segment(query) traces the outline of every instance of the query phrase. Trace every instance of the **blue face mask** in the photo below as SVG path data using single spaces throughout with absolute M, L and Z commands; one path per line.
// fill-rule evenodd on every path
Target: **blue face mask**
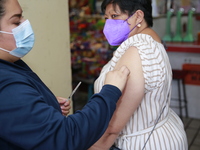
M 0 33 L 11 34 L 13 34 L 14 37 L 16 42 L 16 49 L 15 49 L 11 51 L 5 50 L 7 49 L 0 48 L 0 50 L 2 50 L 10 53 L 11 55 L 21 58 L 27 54 L 33 47 L 34 43 L 35 40 L 34 35 L 30 22 L 27 20 L 26 20 L 17 27 L 13 29 L 12 28 L 12 33 L 3 31 L 0 31 Z

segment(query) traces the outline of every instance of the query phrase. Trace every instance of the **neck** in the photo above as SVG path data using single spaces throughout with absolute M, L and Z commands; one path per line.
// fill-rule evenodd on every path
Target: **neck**
M 130 37 L 137 34 L 142 33 L 144 33 L 147 29 L 151 29 L 149 27 L 142 25 L 141 27 L 137 27 L 136 25 L 136 28 L 129 34 L 129 38 Z
M 138 30 L 138 34 L 141 33 L 147 33 L 145 32 L 151 28 L 148 27 L 143 27 L 145 28 L 140 28 L 142 29 Z
M 20 59 L 16 57 L 11 55 L 7 52 L 3 51 L 0 51 L 0 59 L 13 63 L 18 60 Z

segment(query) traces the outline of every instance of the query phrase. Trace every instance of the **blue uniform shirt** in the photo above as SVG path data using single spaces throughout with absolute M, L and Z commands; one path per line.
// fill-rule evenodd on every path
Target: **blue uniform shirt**
M 84 107 L 81 111 L 78 111 L 74 114 L 67 117 L 63 116 L 58 102 L 56 98 L 48 88 L 39 78 L 22 60 L 12 63 L 0 59 L 0 150 L 19 150 L 23 149 L 50 150 L 86 150 L 100 138 L 105 131 L 116 107 L 116 103 L 121 95 L 121 91 L 117 87 L 109 85 L 105 85 L 102 89 L 100 93 L 93 95 L 90 101 Z

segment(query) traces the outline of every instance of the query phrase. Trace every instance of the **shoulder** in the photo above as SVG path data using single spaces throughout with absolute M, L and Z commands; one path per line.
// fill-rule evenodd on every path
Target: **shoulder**
M 139 80 L 140 82 L 139 83 L 142 83 L 143 78 L 142 63 L 140 55 L 139 55 L 137 47 L 132 46 L 130 47 L 129 47 L 119 60 L 116 65 L 115 67 L 118 68 L 124 65 L 128 67 L 130 71 L 129 80 L 129 81 L 138 80 L 136 81 L 138 82 L 133 81 L 135 82 L 133 83 L 138 83 Z
M 0 66 L 0 77 L 1 75 L 0 82 L 0 90 L 1 94 L 0 95 L 0 99 L 6 99 L 9 97 L 10 100 L 13 99 L 13 101 L 20 98 L 24 99 L 22 95 L 27 92 L 34 91 L 34 89 L 31 84 L 30 82 L 30 78 L 21 70 L 12 66 L 13 65 L 6 64 L 1 63 Z M 5 100 L 4 102 L 6 102 Z
M 158 42 L 153 39 L 150 35 L 144 34 L 138 34 L 131 37 L 129 38 L 129 42 L 133 41 L 132 42 L 133 44 L 127 49 L 125 54 L 122 56 L 124 56 L 124 60 L 131 64 L 132 68 L 134 69 L 134 74 L 138 75 L 138 72 L 143 74 L 145 81 L 145 89 L 148 91 L 161 85 L 164 78 L 164 70 L 163 72 L 164 67 L 163 58 L 162 59 L 161 49 L 165 49 L 164 48 L 161 43 Z M 136 70 L 137 72 L 136 74 L 135 72 Z
M 10 84 L 16 82 L 27 82 L 28 80 L 28 78 L 18 70 L 16 69 L 5 68 L 1 68 L 0 75 L 1 76 L 0 81 L 0 87 L 5 84 Z

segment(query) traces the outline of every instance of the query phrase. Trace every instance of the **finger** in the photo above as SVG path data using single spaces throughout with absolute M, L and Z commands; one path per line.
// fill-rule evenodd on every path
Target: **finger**
M 119 68 L 119 72 L 122 73 L 123 77 L 124 75 L 127 76 L 130 74 L 130 70 L 125 66 L 123 66 Z
M 127 66 L 124 66 L 120 67 L 119 71 L 124 72 L 124 70 L 128 69 L 125 67 Z
M 57 97 L 57 100 L 60 102 L 64 102 L 68 99 L 61 97 Z
M 71 109 L 71 106 L 66 106 L 68 107 L 62 106 L 61 105 L 61 109 L 66 111 L 67 110 Z
M 65 100 L 64 106 L 69 106 L 71 102 L 69 101 L 71 100 L 67 100 L 66 102 Z
M 128 75 L 130 72 L 130 71 L 126 66 L 122 66 L 120 69 L 121 72 Z
M 65 113 L 70 112 L 70 109 L 64 110 L 62 108 L 62 112 Z
M 59 101 L 60 106 L 61 105 L 64 105 L 65 103 L 65 101 Z
M 130 71 L 126 66 L 123 71 L 124 74 L 128 76 L 130 73 Z
M 69 114 L 69 111 L 62 111 L 62 114 L 65 116 Z

